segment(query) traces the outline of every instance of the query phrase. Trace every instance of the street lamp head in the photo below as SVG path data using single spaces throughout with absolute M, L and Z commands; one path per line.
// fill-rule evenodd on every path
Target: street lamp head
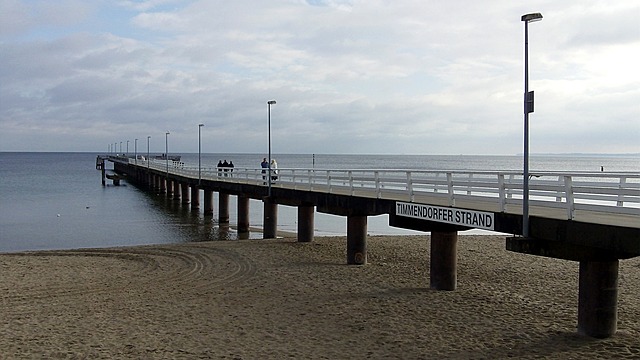
M 205 125 L 204 124 L 200 124 L 197 126 L 201 127 Z
M 169 135 L 171 133 L 167 131 L 166 134 L 167 135 Z
M 270 105 L 276 104 L 276 101 L 275 100 L 271 100 L 266 103 Z
M 543 17 L 541 13 L 530 13 L 528 14 L 522 15 L 521 20 L 521 21 L 526 22 L 530 22 L 541 21 Z

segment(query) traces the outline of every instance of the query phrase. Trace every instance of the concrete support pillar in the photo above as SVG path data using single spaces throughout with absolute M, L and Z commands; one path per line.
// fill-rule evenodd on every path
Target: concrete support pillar
M 273 202 L 273 200 L 267 197 L 263 201 L 264 205 L 263 218 L 263 239 L 276 238 L 277 230 L 277 203 Z
M 199 191 L 199 187 L 197 186 L 192 186 L 191 189 L 191 209 L 198 209 L 199 207 L 200 202 Z
M 351 215 L 347 217 L 347 264 L 352 265 L 365 265 L 367 261 L 366 236 L 367 237 L 367 215 Z
M 155 191 L 159 191 L 160 185 L 157 176 L 154 174 L 150 174 L 151 188 Z
M 248 196 L 239 195 L 237 198 L 237 231 L 241 234 L 249 232 L 249 208 L 250 200 Z
M 579 272 L 578 327 L 578 333 L 597 338 L 606 338 L 614 335 L 617 329 L 617 310 L 618 276 L 619 260 L 611 261 L 580 261 Z
M 173 180 L 173 199 L 175 199 L 177 200 L 181 198 L 181 186 L 178 180 L 176 179 L 177 180 Z
M 298 242 L 312 242 L 314 235 L 314 206 L 305 204 L 297 207 L 298 218 L 297 233 L 298 238 Z
M 162 177 L 160 177 L 160 187 L 159 192 L 162 193 L 166 193 L 167 191 L 167 185 L 166 178 Z
M 204 189 L 204 214 L 209 214 L 207 215 L 213 214 L 213 191 L 209 189 Z
M 431 239 L 430 272 L 430 288 L 437 290 L 455 290 L 457 285 L 457 245 L 458 235 L 456 231 L 450 232 L 431 232 Z
M 171 179 L 167 178 L 165 178 L 166 191 L 168 199 L 173 197 L 173 182 Z
M 220 225 L 225 224 L 229 224 L 229 194 L 220 192 L 219 195 L 219 223 Z
M 184 204 L 188 204 L 190 201 L 189 184 L 187 183 L 181 183 L 181 189 L 182 203 Z

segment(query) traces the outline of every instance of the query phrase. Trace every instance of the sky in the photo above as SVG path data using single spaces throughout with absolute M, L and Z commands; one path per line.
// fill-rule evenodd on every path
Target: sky
M 199 138 L 204 153 L 267 153 L 270 136 L 273 154 L 340 154 L 511 155 L 523 153 L 524 38 L 523 14 L 541 12 L 544 20 L 528 24 L 529 90 L 535 92 L 535 111 L 529 115 L 530 153 L 640 153 L 640 2 L 636 0 L 601 1 L 589 0 L 539 1 L 469 0 L 435 1 L 413 0 L 222 0 L 1 0 L 0 11 L 0 151 L 117 151 L 129 141 L 129 151 L 146 151 L 148 135 L 151 153 L 163 153 L 167 142 L 171 153 L 198 153 Z M 268 100 L 276 100 L 269 116 Z

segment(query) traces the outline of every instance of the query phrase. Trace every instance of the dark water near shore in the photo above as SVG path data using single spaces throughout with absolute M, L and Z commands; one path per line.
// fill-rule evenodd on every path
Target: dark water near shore
M 190 212 L 189 206 L 143 190 L 125 182 L 122 186 L 101 186 L 100 171 L 95 170 L 96 153 L 0 153 L 0 252 L 31 250 L 82 248 L 175 243 L 231 239 L 237 239 L 233 226 L 229 229 L 221 228 L 216 224 L 217 214 L 207 218 L 200 212 Z M 452 170 L 522 170 L 522 158 L 517 156 L 431 156 L 409 155 L 276 155 L 280 168 L 320 168 L 325 169 L 386 168 Z M 530 170 L 559 171 L 599 171 L 602 165 L 606 171 L 629 171 L 640 173 L 640 158 L 636 156 L 569 157 L 565 156 L 531 156 Z M 202 154 L 202 167 L 214 167 L 219 160 L 232 160 L 237 167 L 259 167 L 263 154 Z M 346 218 L 316 213 L 315 235 L 346 235 Z M 368 230 L 371 235 L 416 233 L 410 231 L 387 227 L 387 216 L 369 217 Z M 295 232 L 297 215 L 295 207 L 279 206 L 278 230 Z M 251 200 L 250 226 L 262 228 L 262 203 Z M 182 154 L 182 161 L 189 165 L 198 166 L 198 154 Z M 235 223 L 235 197 L 230 197 L 231 223 Z M 249 238 L 262 238 L 260 231 L 252 231 Z

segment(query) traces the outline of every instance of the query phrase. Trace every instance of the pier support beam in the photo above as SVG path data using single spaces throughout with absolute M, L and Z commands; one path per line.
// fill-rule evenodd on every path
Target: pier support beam
M 204 189 L 204 214 L 209 215 L 213 214 L 213 191 L 210 189 Z
M 191 209 L 193 209 L 194 210 L 199 208 L 200 202 L 199 191 L 199 187 L 197 186 L 192 186 L 191 189 Z
M 458 235 L 455 230 L 450 232 L 431 232 L 430 278 L 430 285 L 431 289 L 440 290 L 455 290 L 457 285 L 457 245 Z
M 173 192 L 173 199 L 178 200 L 180 199 L 181 195 L 181 187 L 179 182 L 177 179 L 172 181 L 173 185 L 172 184 Z
M 173 180 L 169 179 L 170 178 L 165 178 L 166 190 L 167 198 L 172 198 L 173 196 Z
M 266 196 L 263 201 L 264 205 L 263 218 L 263 239 L 267 239 L 276 238 L 277 228 L 277 203 L 273 202 L 273 200 Z
M 162 193 L 166 193 L 167 191 L 167 183 L 166 178 L 162 177 L 160 177 L 160 187 L 159 192 Z
M 312 242 L 314 235 L 314 205 L 308 204 L 300 205 L 297 209 L 298 219 L 297 232 L 298 242 Z
M 237 230 L 239 234 L 249 233 L 249 210 L 250 198 L 246 196 L 240 195 L 237 198 Z
M 352 265 L 365 265 L 367 262 L 367 250 L 366 246 L 367 228 L 367 215 L 349 215 L 347 218 L 347 264 Z
M 160 191 L 160 181 L 158 176 L 154 174 L 150 174 L 151 180 L 151 184 L 153 191 L 158 192 Z
M 597 338 L 606 338 L 614 335 L 617 329 L 617 310 L 618 276 L 619 260 L 613 260 L 611 261 L 580 261 L 579 272 L 578 327 L 578 333 Z
M 181 183 L 181 188 L 182 202 L 183 204 L 187 204 L 190 202 L 189 185 L 188 183 Z
M 229 194 L 220 192 L 219 195 L 219 223 L 220 225 L 225 224 L 229 224 Z

